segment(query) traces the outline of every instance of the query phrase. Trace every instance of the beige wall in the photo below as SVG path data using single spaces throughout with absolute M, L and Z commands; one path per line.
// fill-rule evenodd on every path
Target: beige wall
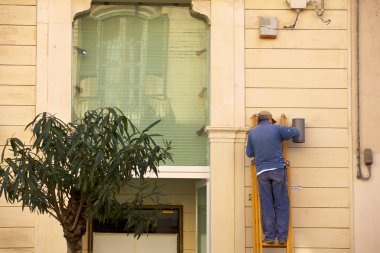
M 360 123 L 361 161 L 363 174 L 367 175 L 368 171 L 363 162 L 363 150 L 366 148 L 371 148 L 374 155 L 374 163 L 372 167 L 372 178 L 368 181 L 361 181 L 356 178 L 357 164 L 356 154 L 356 149 L 353 149 L 353 155 L 355 158 L 353 162 L 353 181 L 354 193 L 353 197 L 354 215 L 354 251 L 360 253 L 360 252 L 373 253 L 379 252 L 378 239 L 378 233 L 380 225 L 380 219 L 379 215 L 380 211 L 379 191 L 380 179 L 379 173 L 380 165 L 380 139 L 378 127 L 380 120 L 380 111 L 377 109 L 379 104 L 380 98 L 379 80 L 380 72 L 377 66 L 380 60 L 380 39 L 379 34 L 380 30 L 377 24 L 380 22 L 379 9 L 380 11 L 380 5 L 379 1 L 373 1 L 365 0 L 360 2 L 360 16 L 359 45 L 360 81 L 359 85 L 360 95 Z M 357 114 L 354 114 L 355 119 L 353 127 L 357 128 L 356 121 Z M 355 41 L 357 33 L 355 34 L 354 39 Z M 353 97 L 356 99 L 356 92 Z M 355 130 L 355 137 L 357 136 Z M 357 139 L 355 138 L 355 145 Z
M 0 125 L 0 140 L 2 145 L 7 137 L 12 133 L 17 132 L 23 132 L 23 128 L 25 124 L 32 120 L 35 114 L 36 54 L 36 0 L 8 0 L 0 2 L 0 94 L 0 114 L 1 118 Z
M 263 108 L 271 110 L 277 118 L 284 112 L 289 118 L 302 117 L 306 119 L 306 144 L 290 144 L 289 153 L 292 166 L 292 185 L 300 187 L 293 191 L 293 219 L 296 253 L 373 253 L 377 252 L 376 243 L 380 221 L 377 217 L 379 212 L 377 164 L 380 160 L 380 143 L 377 137 L 378 113 L 377 106 L 379 95 L 377 81 L 380 73 L 377 69 L 380 53 L 377 29 L 379 4 L 370 0 L 361 1 L 360 37 L 361 117 L 361 132 L 362 148 L 372 148 L 374 152 L 373 178 L 367 182 L 357 181 L 356 176 L 355 148 L 352 142 L 355 126 L 355 104 L 351 105 L 351 97 L 355 101 L 355 86 L 351 90 L 351 67 L 355 65 L 355 50 L 351 49 L 351 36 L 355 28 L 355 17 L 353 1 L 343 0 L 325 1 L 325 19 L 332 19 L 328 26 L 319 20 L 311 6 L 300 14 L 296 29 L 286 30 L 281 27 L 294 21 L 295 13 L 289 9 L 285 0 L 253 0 L 239 1 L 196 1 L 194 6 L 207 12 L 211 23 L 211 124 L 209 131 L 211 146 L 211 170 L 213 215 L 212 222 L 212 237 L 213 253 L 241 252 L 242 244 L 247 253 L 252 252 L 250 186 L 250 172 L 249 161 L 245 160 L 245 176 L 241 175 L 244 140 L 244 125 L 250 126 L 250 116 Z M 88 7 L 89 1 L 68 1 L 39 0 L 37 5 L 37 0 L 1 0 L 0 6 L 0 140 L 4 143 L 5 139 L 15 133 L 19 136 L 28 136 L 22 129 L 34 116 L 36 111 L 49 110 L 68 120 L 70 113 L 70 86 L 61 83 L 70 83 L 71 23 L 73 14 Z M 59 226 L 50 219 L 21 212 L 20 207 L 11 206 L 0 200 L 0 252 L 65 252 L 65 244 Z M 278 17 L 279 23 L 278 38 L 273 40 L 258 39 L 258 16 Z M 242 223 L 242 206 L 245 206 L 245 227 Z M 245 192 L 240 186 L 245 178 Z M 185 245 L 195 245 L 189 238 Z M 188 246 L 189 253 L 193 251 L 193 246 Z M 229 212 L 220 212 L 226 207 Z
M 29 133 L 24 132 L 25 125 L 32 120 L 35 114 L 36 60 L 36 0 L 2 0 L 0 3 L 0 120 L 0 148 L 2 149 L 6 139 L 15 135 L 21 138 L 30 137 Z M 15 253 L 29 253 L 34 252 L 35 216 L 31 214 L 26 210 L 23 213 L 19 204 L 11 205 L 1 198 L 0 203 L 0 252 Z
M 270 0 L 247 0 L 245 6 L 246 112 L 246 124 L 250 125 L 250 117 L 263 108 L 269 109 L 278 119 L 283 112 L 288 116 L 290 123 L 292 118 L 300 117 L 306 119 L 306 142 L 302 144 L 289 143 L 289 156 L 292 168 L 292 185 L 299 188 L 292 190 L 293 229 L 295 252 L 300 253 L 346 253 L 351 252 L 350 199 L 350 180 L 351 176 L 350 153 L 350 76 L 349 3 L 345 0 L 325 1 L 326 10 L 324 19 L 331 19 L 329 26 L 322 23 L 311 6 L 300 13 L 296 29 L 283 29 L 284 25 L 292 24 L 295 18 L 295 12 L 289 9 L 286 1 Z M 278 39 L 259 39 L 259 16 L 277 17 L 279 22 Z M 250 191 L 250 164 L 246 160 L 246 252 L 252 252 L 251 225 L 251 203 L 248 198 Z

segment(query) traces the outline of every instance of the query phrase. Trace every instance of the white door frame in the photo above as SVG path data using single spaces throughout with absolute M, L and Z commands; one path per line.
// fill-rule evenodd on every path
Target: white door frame
M 211 194 L 210 185 L 210 179 L 206 179 L 196 182 L 196 207 L 198 206 L 198 193 L 197 189 L 201 188 L 202 187 L 206 187 L 206 206 L 207 210 L 206 219 L 206 235 L 207 249 L 207 253 L 211 253 L 211 228 L 210 224 L 211 218 L 211 203 L 210 198 Z M 200 253 L 198 251 L 198 226 L 196 225 L 196 253 Z M 197 225 L 198 223 L 198 212 L 196 208 L 196 223 Z

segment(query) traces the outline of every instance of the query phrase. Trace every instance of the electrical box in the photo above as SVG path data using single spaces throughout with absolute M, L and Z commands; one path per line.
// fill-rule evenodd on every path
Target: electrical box
M 370 149 L 365 149 L 364 152 L 364 161 L 366 165 L 372 165 L 373 161 L 373 157 L 372 150 Z
M 295 9 L 304 9 L 306 8 L 308 3 L 312 1 L 310 0 L 287 0 L 287 1 L 290 6 L 290 8 Z
M 260 16 L 259 18 L 260 24 L 260 38 L 264 38 L 275 39 L 277 36 L 277 30 L 278 22 L 277 18 L 273 17 L 264 17 Z

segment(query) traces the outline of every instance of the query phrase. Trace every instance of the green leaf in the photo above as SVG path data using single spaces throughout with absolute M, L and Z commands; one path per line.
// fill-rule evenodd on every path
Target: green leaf
M 104 219 L 116 220 L 121 217 L 128 217 L 128 227 L 135 227 L 137 237 L 147 230 L 153 219 L 137 212 L 149 197 L 158 195 L 158 190 L 149 191 L 150 185 L 143 180 L 139 188 L 132 188 L 128 196 L 135 196 L 122 205 L 127 208 L 121 208 L 116 199 L 117 194 L 129 184 L 134 176 L 143 179 L 148 170 L 158 173 L 157 167 L 167 159 L 171 159 L 171 145 L 170 141 L 163 140 L 164 145 L 160 145 L 153 139 L 161 135 L 148 133 L 161 121 L 155 121 L 141 132 L 118 108 L 99 108 L 101 109 L 87 111 L 82 119 L 77 124 L 64 122 L 50 113 L 40 113 L 25 127 L 33 130 L 33 139 L 32 146 L 26 146 L 20 139 L 14 138 L 8 139 L 2 153 L 2 160 L 5 165 L 0 166 L 0 196 L 4 196 L 7 202 L 20 201 L 23 208 L 29 208 L 32 212 L 36 211 L 51 214 L 62 224 L 66 226 L 61 217 L 68 215 L 74 216 L 75 212 L 68 214 L 68 206 L 78 211 L 79 205 L 74 200 L 78 197 L 85 200 L 83 214 L 83 219 L 88 219 L 92 214 Z M 13 153 L 7 158 L 5 149 L 10 149 Z

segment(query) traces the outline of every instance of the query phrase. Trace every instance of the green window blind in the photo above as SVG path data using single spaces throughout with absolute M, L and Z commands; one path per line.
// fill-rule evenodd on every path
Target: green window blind
M 185 166 L 203 166 L 208 165 L 208 141 L 203 129 L 208 123 L 208 82 L 208 27 L 205 22 L 191 16 L 189 7 L 178 6 L 102 5 L 92 7 L 90 14 L 79 18 L 74 22 L 73 45 L 72 114 L 73 120 L 80 119 L 86 110 L 112 106 L 120 108 L 141 130 L 156 120 L 161 118 L 161 122 L 152 131 L 163 135 L 165 139 L 172 140 L 174 162 L 166 165 Z

